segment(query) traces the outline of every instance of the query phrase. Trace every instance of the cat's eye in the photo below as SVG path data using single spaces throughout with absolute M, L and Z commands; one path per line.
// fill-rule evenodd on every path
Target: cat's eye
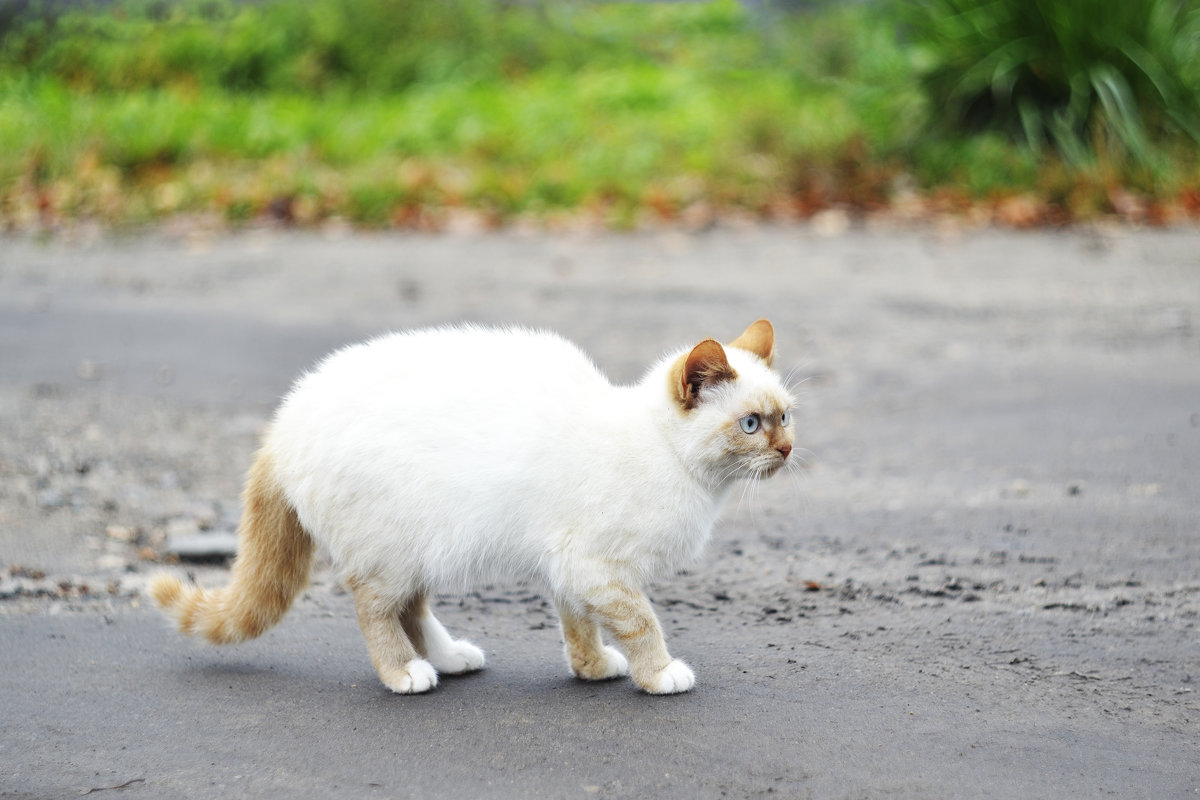
M 760 427 L 761 422 L 758 414 L 749 414 L 739 420 L 740 426 L 744 433 L 749 434 L 755 433 Z
M 780 421 L 780 426 L 786 428 L 790 423 L 791 414 L 789 410 L 783 410 Z

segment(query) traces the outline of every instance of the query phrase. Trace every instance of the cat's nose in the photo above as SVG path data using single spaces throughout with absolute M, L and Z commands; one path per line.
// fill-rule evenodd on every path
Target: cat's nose
M 783 444 L 776 448 L 777 450 L 782 456 L 785 460 L 787 458 L 792 450 L 792 446 L 789 444 Z

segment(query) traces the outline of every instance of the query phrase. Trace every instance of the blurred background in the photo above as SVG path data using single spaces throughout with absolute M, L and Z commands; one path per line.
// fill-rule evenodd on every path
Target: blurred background
M 0 1 L 0 225 L 9 230 L 54 230 L 86 222 L 121 226 L 170 217 L 218 227 L 246 222 L 428 229 L 524 224 L 626 228 L 668 223 L 700 228 L 726 216 L 772 220 L 947 217 L 1024 227 L 1116 216 L 1136 223 L 1169 224 L 1200 216 L 1200 4 L 1194 0 L 969 0 L 614 3 L 577 0 L 252 0 L 113 0 L 109 3 Z

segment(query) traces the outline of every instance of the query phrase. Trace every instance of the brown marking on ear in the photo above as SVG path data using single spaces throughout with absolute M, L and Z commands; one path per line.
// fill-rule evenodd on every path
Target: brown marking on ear
M 720 343 L 712 339 L 706 339 L 698 344 L 675 364 L 671 371 L 673 385 L 677 400 L 686 409 L 693 409 L 698 403 L 699 390 L 704 386 L 716 384 L 722 381 L 735 379 L 738 375 L 729 364 L 723 348 Z
M 774 358 L 774 332 L 772 324 L 767 319 L 760 319 L 751 325 L 738 337 L 729 344 L 752 353 L 762 359 L 767 366 L 771 366 Z

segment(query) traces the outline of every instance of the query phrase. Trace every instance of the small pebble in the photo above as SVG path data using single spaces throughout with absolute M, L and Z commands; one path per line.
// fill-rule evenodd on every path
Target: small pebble
M 230 531 L 215 531 L 177 536 L 168 535 L 165 547 L 166 552 L 185 560 L 190 559 L 200 560 L 233 556 L 236 552 L 236 535 Z
M 63 493 L 56 489 L 45 489 L 37 492 L 37 504 L 41 507 L 47 509 L 59 508 L 65 505 L 66 499 Z
M 111 539 L 122 542 L 131 542 L 137 539 L 138 533 L 137 529 L 125 526 L 117 525 L 110 525 L 106 527 L 106 535 Z

